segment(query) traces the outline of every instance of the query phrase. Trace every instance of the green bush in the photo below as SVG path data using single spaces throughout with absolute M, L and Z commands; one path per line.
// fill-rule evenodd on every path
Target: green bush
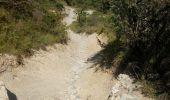
M 90 9 L 94 9 L 102 12 L 105 13 L 109 10 L 111 5 L 110 6 L 111 0 L 63 0 L 66 1 L 67 4 L 70 5 L 83 8 Z
M 67 38 L 65 30 L 65 26 L 62 24 L 62 20 L 63 16 L 61 12 L 63 8 L 62 4 L 58 1 L 52 0 L 2 0 L 4 1 L 0 1 L 0 53 L 5 53 L 17 55 L 22 55 L 29 56 L 33 53 L 31 49 L 37 49 L 45 46 L 51 44 L 58 42 L 65 42 Z
M 115 33 L 110 36 L 115 36 L 112 42 L 107 45 L 105 49 L 104 49 L 93 57 L 91 58 L 95 58 L 102 55 L 101 59 L 93 59 L 91 60 L 98 64 L 102 67 L 109 64 L 109 66 L 105 66 L 108 68 L 115 67 L 113 62 L 116 56 L 121 50 L 123 48 L 124 55 L 116 69 L 116 74 L 122 73 L 126 73 L 130 74 L 135 77 L 135 73 L 137 73 L 139 78 L 145 77 L 146 84 L 145 85 L 147 91 L 151 92 L 155 95 L 155 93 L 159 94 L 164 92 L 169 95 L 170 91 L 170 80 L 169 82 L 170 73 L 169 75 L 170 70 L 168 65 L 170 64 L 170 40 L 169 29 L 170 12 L 169 14 L 170 8 L 170 0 L 84 0 L 86 1 L 78 0 L 70 0 L 70 4 L 80 7 L 87 8 L 87 9 L 94 8 L 98 11 L 105 13 L 111 12 L 112 16 L 108 23 L 102 21 L 98 15 L 94 17 L 100 22 L 96 22 L 97 29 L 101 29 L 100 25 L 105 28 L 105 31 L 109 26 Z M 87 18 L 86 23 L 82 24 L 85 26 L 80 27 L 77 22 L 73 24 L 73 29 L 80 31 L 85 30 L 91 30 L 92 27 L 88 27 L 95 20 L 87 21 L 92 18 Z M 155 85 L 157 91 L 152 90 L 151 86 L 146 87 L 149 82 Z M 151 76 L 155 78 L 151 79 L 147 76 L 151 75 Z M 154 77 L 155 74 L 160 77 Z M 96 30 L 93 26 L 93 31 Z M 107 25 L 103 24 L 106 23 Z
M 94 11 L 92 15 L 89 15 L 83 10 L 84 11 L 78 10 L 78 20 L 72 23 L 74 24 L 71 25 L 71 29 L 76 32 L 78 33 L 85 32 L 88 34 L 96 33 L 99 34 L 103 33 L 107 34 L 110 40 L 111 41 L 115 40 L 115 36 L 114 31 L 112 27 L 112 24 L 110 23 L 111 19 L 111 14 L 107 13 L 109 14 L 104 14 L 100 12 L 96 11 Z

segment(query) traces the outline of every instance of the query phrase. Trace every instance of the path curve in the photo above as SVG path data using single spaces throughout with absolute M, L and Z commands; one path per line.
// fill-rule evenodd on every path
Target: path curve
M 0 79 L 3 80 L 7 87 L 11 92 L 17 96 L 18 100 L 107 100 L 113 83 L 112 79 L 112 75 L 106 73 L 100 72 L 95 72 L 95 69 L 89 68 L 93 63 L 87 63 L 86 60 L 101 50 L 101 48 L 98 44 L 96 38 L 96 34 L 89 35 L 83 34 L 77 34 L 69 29 L 67 31 L 70 39 L 67 45 L 56 44 L 55 46 L 47 47 L 47 51 L 40 50 L 35 53 L 35 55 L 30 58 L 26 58 L 24 61 L 25 65 L 22 67 L 20 67 L 7 71 L 0 76 Z M 76 15 L 73 8 L 66 7 L 66 12 L 68 15 L 64 20 L 64 21 L 68 27 L 72 22 L 76 20 Z

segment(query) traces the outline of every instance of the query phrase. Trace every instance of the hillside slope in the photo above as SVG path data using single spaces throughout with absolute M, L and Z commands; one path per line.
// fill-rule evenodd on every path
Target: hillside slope
M 37 49 L 45 46 L 46 45 L 52 44 L 58 42 L 65 42 L 66 40 L 66 36 L 65 27 L 62 23 L 61 21 L 62 21 L 64 15 L 62 14 L 63 6 L 63 5 L 60 0 L 59 1 L 51 0 L 1 0 L 0 3 L 0 53 L 6 53 L 15 55 L 19 56 L 25 54 L 23 55 L 28 56 L 32 54 L 32 49 Z

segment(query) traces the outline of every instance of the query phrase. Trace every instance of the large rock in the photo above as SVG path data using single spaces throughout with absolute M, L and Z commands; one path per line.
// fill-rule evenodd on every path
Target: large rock
M 0 100 L 9 100 L 6 88 L 3 82 L 1 80 L 0 82 Z
M 141 86 L 137 84 L 132 83 L 134 82 L 132 78 L 131 79 L 128 75 L 122 74 L 121 73 L 118 77 L 118 81 L 113 84 L 115 85 L 113 85 L 111 93 L 108 99 L 109 100 L 152 100 L 149 98 L 147 98 L 142 95 L 140 90 Z

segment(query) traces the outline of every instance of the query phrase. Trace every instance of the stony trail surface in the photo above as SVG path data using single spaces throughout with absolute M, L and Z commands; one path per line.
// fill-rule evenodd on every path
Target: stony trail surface
M 94 68 L 88 68 L 93 64 L 86 62 L 88 58 L 92 56 L 98 52 L 102 49 L 99 45 L 96 38 L 97 34 L 88 35 L 84 34 L 77 34 L 72 31 L 68 28 L 68 36 L 70 39 L 67 45 L 57 44 L 53 46 L 49 46 L 46 51 L 42 50 L 36 51 L 34 56 L 24 59 L 25 66 L 12 69 L 5 72 L 0 76 L 0 80 L 4 81 L 5 84 L 8 90 L 14 95 L 12 100 L 16 100 L 15 95 L 17 98 L 17 100 L 107 100 L 111 90 L 113 84 L 112 75 L 98 71 L 96 73 Z M 68 16 L 64 18 L 63 22 L 68 26 L 74 21 L 76 20 L 76 15 L 73 8 L 66 7 L 66 12 Z
M 100 71 L 96 71 L 93 67 L 92 69 L 93 62 L 87 62 L 87 59 L 91 57 L 97 53 L 102 49 L 98 40 L 99 39 L 104 43 L 108 43 L 107 38 L 104 34 L 99 36 L 95 33 L 90 35 L 83 33 L 78 34 L 69 29 L 72 22 L 77 20 L 77 16 L 75 10 L 69 7 L 65 7 L 65 11 L 67 15 L 63 20 L 63 24 L 64 22 L 68 28 L 67 30 L 68 34 L 69 40 L 67 45 L 57 44 L 47 47 L 46 50 L 42 50 L 36 51 L 34 56 L 24 59 L 24 66 L 15 68 L 8 67 L 11 66 L 16 65 L 16 57 L 7 55 L 0 55 L 0 72 L 4 72 L 0 74 L 0 100 L 8 100 L 8 96 L 10 100 L 153 100 L 155 99 L 148 98 L 142 95 L 141 90 L 142 86 L 140 84 L 134 83 L 134 80 L 127 75 L 121 73 L 115 80 L 112 75 L 113 74 L 105 73 Z M 85 12 L 90 15 L 94 11 L 90 10 Z

